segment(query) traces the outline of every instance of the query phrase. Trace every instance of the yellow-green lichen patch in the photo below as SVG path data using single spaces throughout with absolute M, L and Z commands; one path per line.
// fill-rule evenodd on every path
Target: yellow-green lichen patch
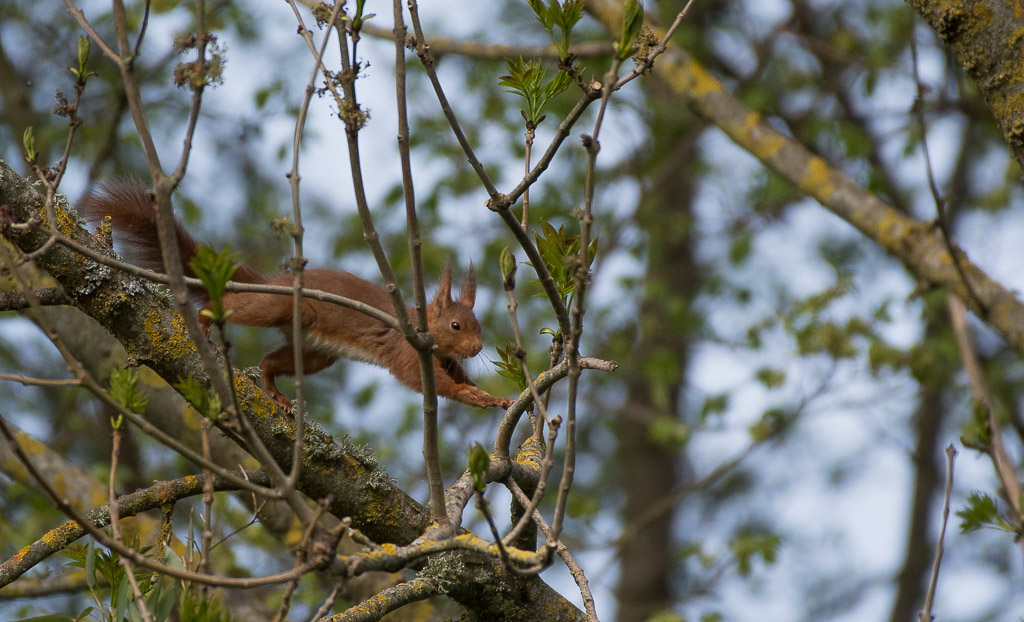
M 520 447 L 514 458 L 515 462 L 532 470 L 537 470 L 543 458 L 543 446 L 538 443 L 529 442 Z
M 1024 26 L 1020 26 L 1012 31 L 1010 35 L 1004 43 L 1007 52 L 1012 52 L 1024 36 Z
M 380 594 L 377 594 L 358 604 L 346 610 L 346 616 L 350 616 L 354 619 L 379 619 L 381 615 L 390 610 L 388 598 Z
M 80 527 L 76 521 L 67 521 L 55 528 L 45 533 L 40 539 L 43 544 L 53 549 L 58 549 L 62 548 L 69 542 L 73 541 L 78 535 L 78 531 Z
M 688 58 L 682 63 L 676 61 L 672 58 L 665 58 L 663 63 L 659 58 L 661 74 L 675 92 L 684 93 L 689 91 L 699 98 L 709 94 L 723 92 L 722 84 L 699 63 L 692 58 Z
M 16 565 L 28 554 L 30 550 L 30 546 L 25 546 L 12 556 L 8 563 L 11 564 Z
M 742 144 L 747 147 L 750 152 L 761 161 L 766 162 L 778 153 L 787 140 L 780 134 L 767 128 L 760 114 L 755 112 L 751 112 L 745 116 L 740 138 Z
M 144 322 L 144 329 L 150 345 L 154 350 L 164 353 L 168 359 L 182 358 L 196 349 L 188 335 L 183 318 L 178 314 L 170 314 L 171 326 L 167 327 L 164 321 L 165 313 L 160 309 L 153 308 L 147 312 Z
M 548 619 L 564 619 L 575 618 L 575 609 L 568 600 L 562 599 L 552 599 L 547 603 Z
M 984 3 L 975 3 L 968 9 L 962 1 L 940 2 L 928 7 L 921 6 L 917 9 L 925 18 L 943 40 L 953 48 L 973 43 L 983 30 L 991 26 L 994 20 L 992 9 Z M 954 54 L 960 55 L 960 51 L 954 50 Z
M 47 449 L 45 445 L 30 435 L 22 433 L 16 435 L 19 446 L 24 453 L 31 456 L 42 456 L 47 453 Z
M 253 380 L 236 369 L 233 375 L 233 388 L 241 410 L 261 420 L 281 419 L 280 424 L 286 426 L 276 431 L 285 433 L 290 439 L 294 439 L 294 423 L 289 421 L 285 424 L 285 419 L 280 416 L 280 410 L 276 402 L 266 397 L 261 392 L 254 390 L 256 388 Z
M 395 503 L 390 503 L 387 495 L 371 495 L 365 504 L 363 513 L 366 521 L 382 528 L 385 530 L 391 529 L 404 528 L 406 524 L 402 521 L 401 504 Z
M 906 241 L 905 234 L 906 218 L 892 210 L 878 220 L 874 231 L 868 233 L 878 241 L 882 247 L 891 252 L 898 252 Z
M 196 475 L 187 475 L 182 478 L 181 488 L 185 489 L 197 487 L 199 477 Z M 161 500 L 166 504 L 174 501 L 174 490 L 168 489 L 162 492 L 163 496 Z
M 78 223 L 64 208 L 55 203 L 54 210 L 56 217 L 57 229 L 65 236 L 74 239 L 78 228 Z M 40 203 L 37 209 L 41 224 L 45 227 L 49 226 L 45 207 L 43 203 Z
M 808 162 L 806 172 L 802 178 L 798 181 L 798 185 L 801 190 L 823 203 L 829 202 L 835 189 L 835 187 L 831 179 L 831 172 L 827 163 L 819 157 L 812 157 Z
M 899 257 L 912 257 L 919 252 L 920 236 L 928 234 L 929 225 L 923 224 L 906 217 L 895 210 L 889 208 L 883 215 L 875 221 L 868 235 L 877 241 L 883 248 Z

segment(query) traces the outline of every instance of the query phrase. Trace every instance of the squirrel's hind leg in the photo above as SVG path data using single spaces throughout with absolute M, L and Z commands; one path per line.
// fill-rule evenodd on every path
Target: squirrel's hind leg
M 292 403 L 276 386 L 275 378 L 280 375 L 287 375 L 291 376 L 295 374 L 295 367 L 292 344 L 289 343 L 266 355 L 259 364 L 264 390 L 271 395 L 286 412 L 292 412 Z M 305 351 L 303 355 L 303 374 L 313 374 L 326 368 L 335 362 L 338 358 L 318 353 Z

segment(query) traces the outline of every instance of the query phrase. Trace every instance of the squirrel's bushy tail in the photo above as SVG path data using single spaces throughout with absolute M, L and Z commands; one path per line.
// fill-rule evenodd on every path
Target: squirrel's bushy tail
M 88 221 L 97 222 L 110 215 L 113 228 L 122 243 L 127 247 L 128 253 L 139 266 L 165 273 L 162 257 L 156 219 L 156 213 L 146 188 L 140 183 L 128 181 L 102 185 L 98 190 L 79 201 L 78 210 Z M 184 228 L 175 217 L 175 231 L 182 258 L 184 271 L 187 276 L 196 277 L 189 264 L 196 253 L 199 244 Z M 248 266 L 239 264 L 231 280 L 248 283 L 266 283 L 268 278 Z

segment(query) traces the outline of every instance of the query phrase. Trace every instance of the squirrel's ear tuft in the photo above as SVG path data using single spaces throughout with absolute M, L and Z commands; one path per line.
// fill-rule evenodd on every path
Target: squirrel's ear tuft
M 451 267 L 451 260 L 447 259 L 443 268 L 439 283 L 439 288 L 433 299 L 433 303 L 442 306 L 447 306 L 452 304 L 451 291 L 452 274 Z
M 476 285 L 477 283 L 475 269 L 471 263 L 469 270 L 460 290 L 459 298 L 459 302 L 471 308 L 475 305 Z

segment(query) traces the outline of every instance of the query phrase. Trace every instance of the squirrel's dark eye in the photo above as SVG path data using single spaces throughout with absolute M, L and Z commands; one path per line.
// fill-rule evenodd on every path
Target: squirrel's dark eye
M 456 321 L 452 321 L 450 325 L 452 329 L 456 331 L 460 331 L 461 329 L 460 324 Z

